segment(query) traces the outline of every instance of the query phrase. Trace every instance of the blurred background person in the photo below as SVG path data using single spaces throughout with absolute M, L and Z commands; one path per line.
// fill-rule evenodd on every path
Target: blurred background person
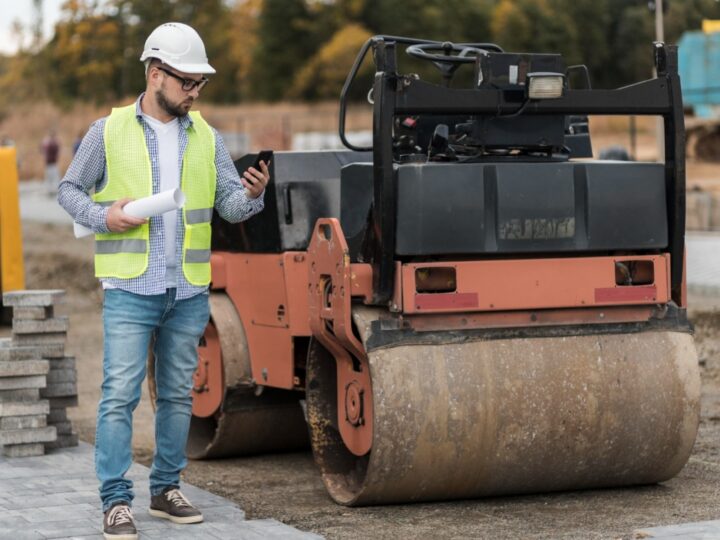
M 58 167 L 58 159 L 60 151 L 60 147 L 55 130 L 50 130 L 47 136 L 43 139 L 41 147 L 44 159 L 45 167 L 45 183 L 46 189 L 49 194 L 54 196 L 57 192 L 60 177 Z

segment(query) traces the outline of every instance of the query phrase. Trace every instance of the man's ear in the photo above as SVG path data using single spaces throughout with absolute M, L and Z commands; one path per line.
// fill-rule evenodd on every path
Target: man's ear
M 161 72 L 157 69 L 153 69 L 157 66 L 154 65 L 149 67 L 147 81 L 149 85 L 155 87 L 160 85 L 160 80 Z

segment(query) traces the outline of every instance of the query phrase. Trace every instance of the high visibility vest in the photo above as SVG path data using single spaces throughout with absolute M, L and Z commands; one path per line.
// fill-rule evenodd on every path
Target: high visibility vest
M 182 267 L 185 278 L 191 285 L 206 286 L 210 280 L 211 221 L 216 189 L 215 138 L 211 129 L 198 112 L 191 112 L 192 126 L 187 130 L 188 142 L 183 158 L 181 181 L 181 188 L 187 198 L 181 214 L 184 230 Z M 106 160 L 107 182 L 103 189 L 93 196 L 94 201 L 104 206 L 108 206 L 118 199 L 129 198 L 137 199 L 152 195 L 152 170 L 143 127 L 137 120 L 135 103 L 129 106 L 113 109 L 105 124 L 104 137 Z M 109 277 L 125 279 L 139 277 L 147 270 L 149 259 L 149 222 L 122 233 L 108 233 L 96 234 L 95 265 L 95 275 L 100 278 Z

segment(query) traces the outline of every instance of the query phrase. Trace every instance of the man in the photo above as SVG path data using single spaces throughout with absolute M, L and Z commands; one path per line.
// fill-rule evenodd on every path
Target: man
M 60 148 L 55 131 L 51 130 L 48 135 L 42 140 L 41 148 L 43 155 L 45 167 L 45 183 L 48 194 L 53 195 L 57 193 L 59 178 L 58 160 Z
M 145 62 L 147 89 L 134 104 L 113 110 L 111 115 L 94 123 L 84 138 L 59 190 L 58 200 L 76 221 L 96 232 L 95 272 L 104 287 L 104 371 L 96 434 L 96 471 L 100 484 L 105 539 L 133 539 L 138 537 L 130 508 L 133 499 L 132 482 L 124 477 L 132 462 L 131 445 L 132 412 L 139 402 L 149 344 L 153 342 L 157 391 L 156 414 L 156 448 L 150 474 L 151 514 L 178 523 L 202 522 L 202 515 L 179 490 L 179 475 L 186 465 L 185 446 L 190 424 L 192 375 L 197 363 L 196 347 L 209 319 L 208 286 L 210 279 L 210 223 L 213 206 L 226 221 L 238 222 L 262 211 L 264 189 L 270 179 L 267 164 L 261 162 L 261 170 L 250 167 L 240 180 L 221 138 L 196 112 L 188 112 L 207 81 L 204 75 L 216 72 L 208 63 L 203 42 L 190 26 L 169 22 L 151 32 L 140 60 Z M 146 220 L 128 216 L 122 209 L 130 200 L 180 186 L 187 197 L 183 209 Z M 94 188 L 92 199 L 87 193 Z

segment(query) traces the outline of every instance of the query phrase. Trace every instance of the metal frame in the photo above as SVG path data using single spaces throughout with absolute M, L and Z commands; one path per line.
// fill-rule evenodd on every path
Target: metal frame
M 373 48 L 376 73 L 374 82 L 373 159 L 373 203 L 364 255 L 373 267 L 373 305 L 387 305 L 391 303 L 395 278 L 395 231 L 397 207 L 397 168 L 393 161 L 392 146 L 393 119 L 397 115 L 424 114 L 511 114 L 517 110 L 517 103 L 506 102 L 500 89 L 458 89 L 443 87 L 397 73 L 396 43 L 407 43 L 407 39 L 382 36 L 369 40 L 355 63 L 359 66 L 370 43 Z M 665 128 L 665 161 L 672 300 L 682 306 L 685 216 L 685 149 L 684 120 L 677 60 L 677 46 L 654 42 L 654 63 L 659 77 L 614 90 L 566 89 L 562 98 L 550 100 L 529 102 L 522 115 L 662 115 Z M 344 121 L 345 97 L 354 77 L 355 69 L 348 77 L 341 98 L 340 135 L 344 142 Z

